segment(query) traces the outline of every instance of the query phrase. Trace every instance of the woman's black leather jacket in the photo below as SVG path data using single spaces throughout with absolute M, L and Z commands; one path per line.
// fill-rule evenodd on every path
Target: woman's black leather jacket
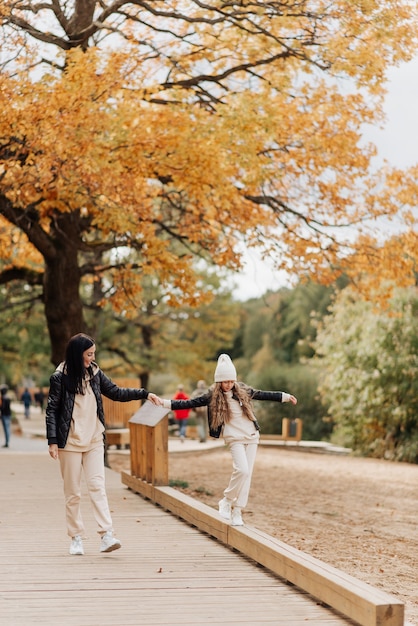
M 48 445 L 57 444 L 59 448 L 65 448 L 70 428 L 74 403 L 74 394 L 67 390 L 64 383 L 65 374 L 58 368 L 50 378 L 50 387 L 46 411 L 46 430 Z M 96 364 L 92 364 L 94 368 L 94 374 L 90 381 L 97 403 L 97 416 L 105 427 L 105 420 L 102 399 L 102 394 L 114 401 L 125 402 L 147 398 L 149 393 L 146 389 L 124 388 L 119 387 L 108 378 Z

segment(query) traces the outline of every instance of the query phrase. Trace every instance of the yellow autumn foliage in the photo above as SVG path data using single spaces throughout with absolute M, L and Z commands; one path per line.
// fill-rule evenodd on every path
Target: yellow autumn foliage
M 198 257 L 223 268 L 240 269 L 242 244 L 263 247 L 278 268 L 297 274 L 309 272 L 326 283 L 345 271 L 365 292 L 382 278 L 410 284 L 416 271 L 416 171 L 401 173 L 393 171 L 373 172 L 369 166 L 376 148 L 361 145 L 363 124 L 381 123 L 385 73 L 389 65 L 409 59 L 416 50 L 418 17 L 411 2 L 400 0 L 305 1 L 292 3 L 229 2 L 155 1 L 149 6 L 119 2 L 119 13 L 93 1 L 41 5 L 4 0 L 0 4 L 0 31 L 4 45 L 0 74 L 0 244 L 16 239 L 16 254 L 2 253 L 0 274 L 16 262 L 43 270 L 43 261 L 52 264 L 61 252 L 90 259 L 79 275 L 87 281 L 91 275 L 105 276 L 115 287 L 106 298 L 119 311 L 137 307 L 141 297 L 141 274 L 156 274 L 172 304 L 195 303 L 205 297 L 195 277 L 193 261 Z

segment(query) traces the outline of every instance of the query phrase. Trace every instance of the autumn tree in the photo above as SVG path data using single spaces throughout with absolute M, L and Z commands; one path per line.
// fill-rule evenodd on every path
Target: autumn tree
M 100 362 L 112 376 L 123 376 L 126 370 L 137 373 L 143 387 L 149 387 L 150 374 L 163 374 L 180 377 L 184 381 L 194 385 L 199 378 L 213 379 L 213 363 L 216 359 L 220 350 L 227 350 L 232 343 L 239 320 L 239 304 L 232 300 L 230 291 L 219 288 L 219 278 L 215 275 L 201 273 L 200 276 L 206 290 L 214 294 L 211 303 L 202 303 L 193 307 L 184 305 L 181 309 L 168 306 L 162 290 L 148 278 L 142 280 L 142 302 L 136 313 L 129 316 L 118 315 L 107 305 L 86 311 L 86 320 L 94 335 L 100 337 L 98 352 Z M 159 393 L 165 393 L 164 389 L 156 387 L 155 378 L 152 387 Z
M 408 0 L 346 0 L 288 2 L 167 0 L 98 2 L 91 0 L 35 2 L 0 0 L 1 55 L 0 80 L 0 280 L 11 307 L 19 296 L 43 301 L 54 362 L 60 361 L 68 336 L 86 327 L 85 306 L 109 303 L 119 315 L 134 315 L 141 303 L 141 279 L 151 277 L 159 282 L 168 306 L 193 306 L 209 297 L 195 272 L 197 261 L 239 271 L 243 246 L 263 246 L 265 254 L 273 256 L 278 269 L 313 272 L 319 280 L 331 282 L 342 270 L 361 282 L 371 265 L 404 282 L 412 281 L 417 248 L 412 207 L 418 195 L 413 171 L 403 177 L 397 172 L 369 173 L 374 147 L 361 145 L 363 124 L 381 123 L 385 73 L 388 66 L 410 59 L 417 45 L 417 13 Z M 395 235 L 387 239 L 387 220 L 398 220 L 391 231 Z M 378 230 L 382 217 L 386 228 Z

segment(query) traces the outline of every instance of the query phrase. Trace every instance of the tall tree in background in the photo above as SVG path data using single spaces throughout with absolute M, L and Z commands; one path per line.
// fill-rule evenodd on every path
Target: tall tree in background
M 86 327 L 80 288 L 90 286 L 92 305 L 108 303 L 121 315 L 135 315 L 141 301 L 141 277 L 150 276 L 159 282 L 168 305 L 195 305 L 207 296 L 192 261 L 197 258 L 233 270 L 240 269 L 242 245 L 263 247 L 281 269 L 313 272 L 319 280 L 330 282 L 342 271 L 361 280 L 373 262 L 374 278 L 381 273 L 411 283 L 418 249 L 410 205 L 414 205 L 417 194 L 415 173 L 386 172 L 372 177 L 368 173 L 374 147 L 360 145 L 363 124 L 382 122 L 381 103 L 386 67 L 410 58 L 416 48 L 417 12 L 408 0 L 378 0 L 277 2 L 119 1 L 106 3 L 89 0 L 43 3 L 0 0 L 1 55 L 0 80 L 0 278 L 12 306 L 20 297 L 42 299 L 52 346 L 52 362 L 59 362 L 69 335 Z M 397 220 L 392 238 L 378 228 L 381 218 Z
M 397 290 L 388 310 L 377 313 L 372 304 L 361 299 L 347 287 L 340 295 L 332 308 L 331 314 L 324 318 L 317 336 L 316 346 L 319 365 L 323 374 L 320 384 L 321 395 L 329 406 L 329 412 L 344 443 L 367 455 L 418 463 L 418 385 L 417 377 L 418 359 L 418 301 L 416 289 Z

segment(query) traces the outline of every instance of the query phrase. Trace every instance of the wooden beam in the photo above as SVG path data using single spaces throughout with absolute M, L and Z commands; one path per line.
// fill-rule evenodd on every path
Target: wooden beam
M 296 586 L 364 626 L 404 626 L 404 606 L 400 601 L 386 593 L 335 568 L 252 527 L 231 527 L 228 534 L 228 545 L 238 550 Z
M 234 527 L 222 519 L 214 509 L 170 487 L 161 487 L 153 486 L 122 471 L 122 482 L 134 491 L 148 498 L 200 530 L 207 533 L 262 565 L 277 575 L 363 626 L 404 626 L 404 605 L 396 598 L 363 582 L 252 527 Z

